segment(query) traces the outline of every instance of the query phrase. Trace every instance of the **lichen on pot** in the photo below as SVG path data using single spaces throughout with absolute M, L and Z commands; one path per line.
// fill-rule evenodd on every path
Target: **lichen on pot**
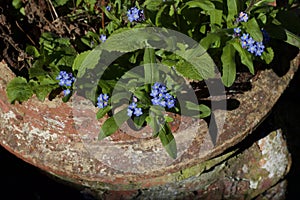
M 1 87 L 1 133 L 0 140 L 3 146 L 21 158 L 59 177 L 102 191 L 115 191 L 115 194 L 128 193 L 136 195 L 137 190 L 143 190 L 143 195 L 148 194 L 146 190 L 167 195 L 178 189 L 178 195 L 190 194 L 194 191 L 203 192 L 198 184 L 203 177 L 211 175 L 217 171 L 225 169 L 224 162 L 236 152 L 230 148 L 242 141 L 262 122 L 290 81 L 299 64 L 299 57 L 290 62 L 299 51 L 299 39 L 285 23 L 278 25 L 284 18 L 285 12 L 290 13 L 294 6 L 293 1 L 283 7 L 270 6 L 267 1 L 229 1 L 225 2 L 207 1 L 203 2 L 187 1 L 176 1 L 172 2 L 156 1 L 133 2 L 128 0 L 120 7 L 118 1 L 102 1 L 91 5 L 79 0 L 73 14 L 65 16 L 69 21 L 60 18 L 54 19 L 71 30 L 69 22 L 74 20 L 75 32 L 42 33 L 39 39 L 39 46 L 28 45 L 25 52 L 29 57 L 26 75 L 16 77 L 9 67 L 2 62 L 0 79 Z M 240 179 L 241 184 L 254 190 L 259 187 L 263 177 Z M 68 1 L 53 4 L 49 12 L 66 9 L 70 5 Z M 20 2 L 15 8 L 29 12 L 33 2 Z M 82 25 L 79 13 L 80 9 L 88 11 L 82 13 L 91 24 L 96 23 L 95 27 Z M 277 49 L 294 49 L 283 42 L 295 45 L 296 50 L 287 57 Z M 267 161 L 262 168 L 274 175 L 283 176 L 286 169 L 270 172 Z M 78 30 L 83 27 L 89 29 L 78 41 Z M 279 70 L 274 67 L 270 69 L 276 63 L 287 67 Z M 222 184 L 218 182 L 209 186 L 223 188 Z M 223 184 L 232 184 L 227 177 Z M 285 37 L 277 34 L 279 28 Z M 101 24 L 92 20 L 100 18 Z M 249 169 L 246 165 L 242 168 L 245 172 Z M 287 165 L 284 155 L 281 160 Z M 262 140 L 259 144 L 263 149 Z M 44 15 L 42 11 L 37 15 Z

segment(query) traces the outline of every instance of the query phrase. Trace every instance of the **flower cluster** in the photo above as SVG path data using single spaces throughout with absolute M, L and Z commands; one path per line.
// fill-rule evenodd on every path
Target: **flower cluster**
M 71 93 L 70 88 L 71 87 L 73 82 L 75 81 L 75 77 L 73 77 L 72 73 L 68 73 L 65 71 L 60 71 L 59 75 L 56 78 L 56 80 L 59 80 L 59 85 L 63 87 L 67 87 L 66 88 L 63 92 L 65 97 Z
M 133 115 L 137 116 L 137 117 L 143 114 L 142 109 L 136 106 L 138 105 L 134 102 L 132 102 L 128 107 L 127 111 L 127 115 L 130 117 Z
M 109 96 L 106 94 L 100 94 L 97 99 L 97 107 L 99 108 L 103 108 L 107 106 L 108 104 Z
M 237 17 L 237 22 L 247 22 L 249 18 L 247 13 L 243 12 L 240 12 L 238 18 Z
M 137 8 L 137 7 L 134 7 L 130 8 L 127 12 L 127 16 L 129 21 L 131 22 L 136 21 L 138 22 L 143 21 L 145 20 L 144 11 Z
M 167 92 L 167 90 L 166 86 L 160 83 L 156 82 L 152 87 L 152 89 L 150 95 L 152 97 L 151 101 L 153 105 L 158 105 L 160 106 L 169 108 L 169 109 L 174 107 L 176 102 L 174 96 L 173 96 Z
M 261 56 L 264 51 L 265 47 L 263 43 L 264 42 L 259 42 L 254 40 L 248 33 L 244 33 L 240 38 L 242 47 L 248 50 L 248 51 L 256 56 Z

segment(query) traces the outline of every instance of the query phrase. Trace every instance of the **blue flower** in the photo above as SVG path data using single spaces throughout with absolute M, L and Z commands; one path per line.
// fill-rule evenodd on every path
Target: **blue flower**
M 137 107 L 137 104 L 134 102 L 133 102 L 128 106 L 127 110 L 127 114 L 130 118 L 132 115 L 139 116 L 143 114 L 143 113 L 141 108 Z
M 254 45 L 249 45 L 247 50 L 251 53 L 254 54 L 257 50 L 256 45 L 252 44 Z
M 60 71 L 59 75 L 56 78 L 56 80 L 59 80 L 59 85 L 61 86 L 70 87 L 75 80 L 75 79 L 72 74 L 73 73 L 68 73 L 65 71 Z
M 137 106 L 138 105 L 134 102 L 132 103 L 127 107 L 130 109 L 134 110 Z
M 100 94 L 97 99 L 97 107 L 99 108 L 103 108 L 107 106 L 108 106 L 108 104 L 109 96 L 106 94 Z
M 134 114 L 135 116 L 139 116 L 143 114 L 142 109 L 140 108 L 135 108 L 134 110 Z
M 103 34 L 100 35 L 100 40 L 101 42 L 105 42 L 107 40 L 107 36 Z
M 127 114 L 130 118 L 132 116 L 133 112 L 133 110 L 129 108 L 127 110 Z
M 168 93 L 166 86 L 158 82 L 156 82 L 152 87 L 152 89 L 150 95 L 150 96 L 154 97 L 151 100 L 152 104 L 154 105 L 158 105 L 164 107 L 168 107 L 169 109 L 175 106 L 175 99 L 172 95 Z
M 263 43 L 264 42 L 259 42 L 255 41 L 252 37 L 250 37 L 248 33 L 245 33 L 240 37 L 241 43 L 242 48 L 249 50 L 248 51 L 256 56 L 261 56 L 264 51 L 265 47 Z
M 247 41 L 248 46 L 250 46 L 254 45 L 256 41 L 251 37 L 249 37 Z
M 257 49 L 255 53 L 256 56 L 261 56 L 264 51 L 265 47 L 263 44 L 263 42 L 257 42 L 256 45 Z
M 244 33 L 240 38 L 242 41 L 247 41 L 249 37 L 249 34 Z
M 144 16 L 144 12 L 143 10 L 139 10 L 137 7 L 133 7 L 131 8 L 127 11 L 127 15 L 128 19 L 130 22 L 137 21 L 142 21 L 146 18 Z
M 109 6 L 106 6 L 106 10 L 109 11 L 111 11 L 111 6 L 107 5 Z
M 70 94 L 71 93 L 70 89 L 67 89 L 63 91 L 64 96 L 66 96 Z
M 237 27 L 238 28 L 234 28 L 234 34 L 235 36 L 239 36 L 241 32 L 241 28 Z
M 175 100 L 173 99 L 169 99 L 167 102 L 167 106 L 169 109 L 175 107 Z
M 240 11 L 239 16 L 237 20 L 239 22 L 247 22 L 249 18 L 247 13 L 243 12 L 241 12 Z

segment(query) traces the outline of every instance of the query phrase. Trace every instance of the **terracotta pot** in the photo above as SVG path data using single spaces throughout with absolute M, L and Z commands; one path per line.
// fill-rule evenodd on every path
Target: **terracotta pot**
M 149 138 L 146 131 L 140 131 L 138 139 L 136 131 L 131 134 L 129 127 L 122 127 L 128 135 L 119 133 L 100 142 L 95 139 L 103 120 L 96 120 L 95 115 L 97 109 L 86 100 L 75 96 L 69 103 L 64 103 L 58 98 L 51 101 L 39 102 L 35 96 L 22 104 L 17 103 L 13 105 L 8 102 L 5 91 L 7 83 L 15 76 L 3 61 L 0 65 L 1 72 L 0 77 L 0 142 L 3 147 L 23 160 L 53 175 L 72 183 L 81 185 L 97 192 L 101 198 L 116 199 L 147 198 L 195 198 L 206 199 L 254 197 L 274 186 L 287 173 L 290 162 L 287 149 L 280 130 L 274 132 L 251 146 L 247 150 L 237 153 L 238 149 L 232 147 L 243 141 L 265 118 L 289 83 L 298 67 L 299 63 L 299 56 L 291 62 L 289 71 L 283 76 L 279 77 L 271 70 L 263 70 L 252 82 L 252 89 L 241 94 L 237 94 L 233 97 L 241 104 L 237 108 L 227 111 L 224 126 L 219 131 L 216 145 L 214 146 L 208 133 L 207 123 L 203 120 L 194 120 L 184 117 L 180 119 L 181 125 L 176 127 L 175 137 L 179 148 L 179 157 L 175 160 L 169 158 L 158 139 Z M 272 151 L 277 151 L 280 156 L 276 162 L 272 162 Z M 277 162 L 281 162 L 281 166 L 273 167 L 269 167 Z M 215 116 L 224 113 L 216 110 Z

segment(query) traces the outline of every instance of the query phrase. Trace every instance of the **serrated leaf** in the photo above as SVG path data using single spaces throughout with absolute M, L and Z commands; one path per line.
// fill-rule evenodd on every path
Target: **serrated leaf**
M 247 21 L 248 22 L 243 23 L 244 26 L 246 30 L 255 41 L 261 42 L 263 40 L 263 36 L 260 28 L 255 18 L 252 18 Z
M 10 103 L 14 103 L 16 101 L 22 102 L 28 100 L 33 94 L 33 92 L 30 86 L 25 78 L 21 77 L 17 77 L 13 79 L 8 83 L 7 88 L 6 90 L 8 99 Z
M 129 117 L 127 114 L 127 108 L 123 110 L 122 110 L 115 114 L 111 117 L 106 120 L 102 126 L 99 133 L 98 138 L 100 140 L 111 135 L 117 131 L 119 127 L 120 126 L 126 121 L 130 118 Z
M 91 51 L 89 50 L 84 52 L 83 52 L 77 55 L 74 61 L 72 66 L 72 70 L 74 71 L 79 69 L 82 63 L 87 56 Z
M 102 52 L 101 50 L 97 49 L 93 49 L 92 51 L 87 54 L 85 59 L 82 62 L 79 68 L 78 69 L 77 77 L 79 78 L 83 77 L 86 72 L 87 69 L 91 69 L 95 68 L 98 63 L 100 56 Z
M 223 84 L 227 87 L 231 86 L 234 82 L 236 77 L 236 68 L 235 55 L 236 51 L 234 47 L 233 47 L 231 43 L 227 43 L 223 50 L 221 58 L 222 64 L 222 80 Z
M 130 52 L 134 51 L 138 49 L 142 49 L 147 46 L 146 45 L 146 41 L 151 39 L 162 40 L 155 34 L 154 33 L 156 32 L 147 31 L 147 29 L 140 28 L 130 29 L 126 29 L 128 28 L 124 29 L 119 29 L 117 33 L 111 35 L 106 41 L 106 42 L 101 45 L 102 48 L 108 51 Z
M 168 123 L 164 124 L 160 130 L 158 135 L 160 139 L 163 146 L 168 154 L 171 158 L 176 159 L 177 155 L 177 147 L 175 139 L 168 124 L 166 124 Z
M 201 80 L 203 79 L 201 75 L 196 68 L 193 67 L 193 65 L 186 61 L 182 59 L 183 60 L 178 61 L 175 66 L 176 70 L 183 76 L 192 80 Z

